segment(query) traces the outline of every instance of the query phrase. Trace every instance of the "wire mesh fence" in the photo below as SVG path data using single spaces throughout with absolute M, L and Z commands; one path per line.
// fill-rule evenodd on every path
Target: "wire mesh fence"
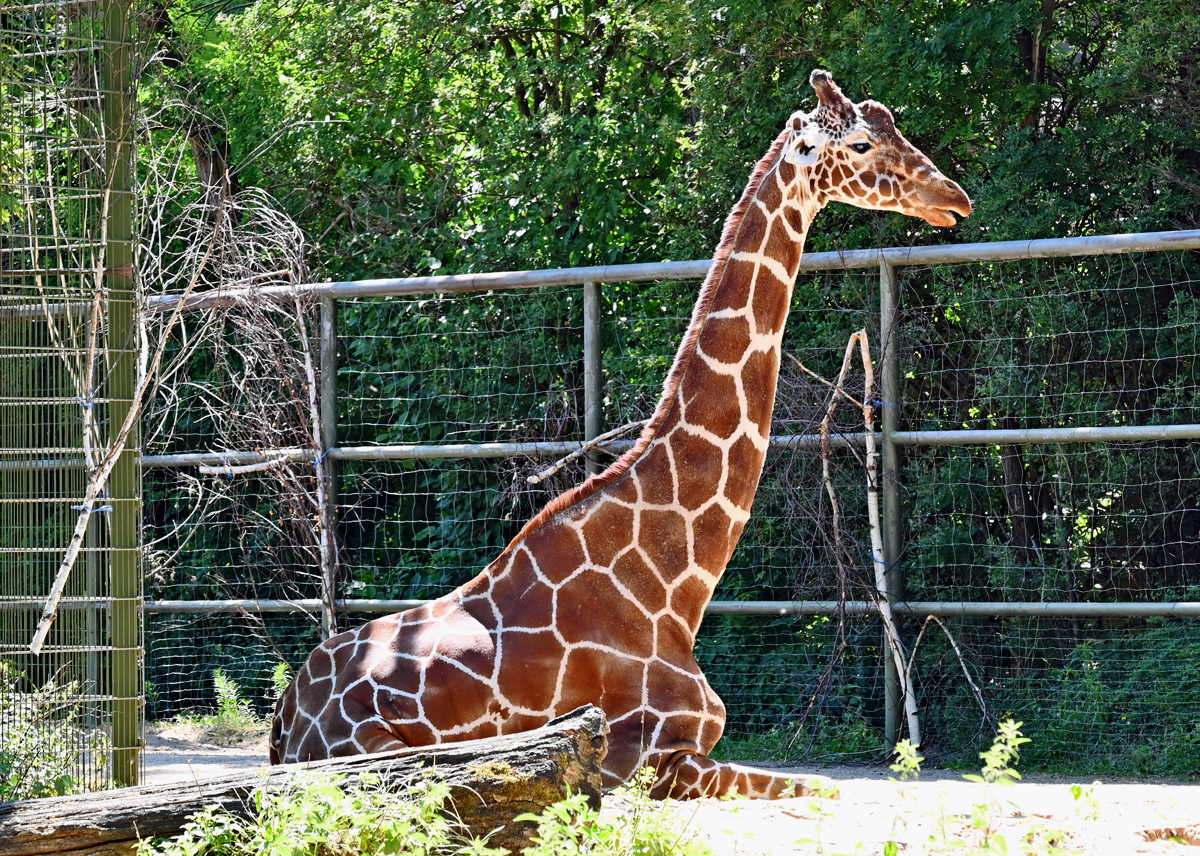
M 150 453 L 210 452 L 212 472 L 176 466 L 147 469 L 148 523 L 155 534 L 148 588 L 153 601 L 325 598 L 311 535 L 289 535 L 288 526 L 318 526 L 315 462 L 333 462 L 338 524 L 336 598 L 354 601 L 437 598 L 475 575 L 547 500 L 585 477 L 578 461 L 535 486 L 526 481 L 548 461 L 496 450 L 465 459 L 463 445 L 579 442 L 585 433 L 584 292 L 577 284 L 532 290 L 338 299 L 337 448 L 316 441 L 301 336 L 313 355 L 321 318 L 315 302 L 275 312 L 293 354 L 255 385 L 206 356 L 224 349 L 239 367 L 259 361 L 261 309 L 252 288 L 237 301 L 192 314 L 178 348 L 195 371 L 160 399 Z M 878 404 L 898 410 L 900 432 L 1196 424 L 1195 253 L 1162 253 L 899 268 L 903 310 L 896 326 L 901 398 Z M 1196 601 L 1197 463 L 1189 440 L 1031 445 L 1017 440 L 942 446 L 907 438 L 897 478 L 907 601 L 1021 605 Z M 709 614 L 697 642 L 697 658 L 730 711 L 725 752 L 829 760 L 879 759 L 886 743 L 885 654 L 877 616 L 854 606 L 874 596 L 861 448 L 849 441 L 832 451 L 832 478 L 842 511 L 841 533 L 834 537 L 818 446 L 783 442 L 770 453 L 750 524 L 715 596 L 719 602 L 820 602 L 831 606 L 773 614 Z M 1187 619 L 1050 615 L 904 618 L 902 632 L 911 649 L 928 757 L 970 759 L 1002 716 L 1023 718 L 1035 742 L 1028 759 L 1061 768 L 1177 773 L 1191 769 L 1200 721 L 1200 694 L 1193 691 L 1197 626 Z M 242 613 L 148 616 L 149 670 L 156 716 L 212 705 L 211 669 L 235 676 L 267 711 L 271 669 L 281 660 L 296 664 L 321 635 L 318 613 Z M 773 435 L 811 435 L 826 409 L 830 392 L 811 375 L 833 378 L 851 332 L 880 328 L 880 279 L 875 269 L 800 274 L 789 320 Z M 605 283 L 601 318 L 604 429 L 637 422 L 650 414 L 697 295 L 696 280 Z M 833 423 L 835 436 L 862 433 L 862 412 L 842 404 Z M 260 439 L 234 445 L 225 422 L 257 418 Z M 230 281 L 239 285 L 273 267 L 265 256 Z M 342 628 L 363 620 L 344 604 L 335 619 Z M 870 333 L 877 363 L 885 344 Z M 234 471 L 245 460 L 266 470 Z M 861 378 L 846 391 L 861 400 Z
M 117 3 L 67 4 L 0 4 L 0 81 L 4 112 L 0 130 L 0 799 L 136 783 L 141 739 L 140 498 L 134 460 L 136 435 L 94 498 L 88 489 L 130 407 L 138 346 L 133 327 L 131 201 L 128 191 L 130 153 L 127 114 L 125 7 Z M 46 603 L 74 536 L 79 537 L 82 518 L 89 522 L 56 608 Z M 30 645 L 53 617 L 39 654 Z

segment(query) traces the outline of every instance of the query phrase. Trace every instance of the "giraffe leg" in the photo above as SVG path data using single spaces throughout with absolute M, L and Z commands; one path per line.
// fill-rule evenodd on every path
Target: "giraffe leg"
M 657 799 L 670 798 L 680 800 L 707 797 L 741 796 L 757 799 L 776 799 L 796 796 L 826 795 L 834 799 L 841 798 L 836 788 L 826 777 L 799 775 L 791 776 L 713 760 L 700 754 L 677 751 L 650 754 L 646 762 L 656 770 L 657 778 L 650 795 Z

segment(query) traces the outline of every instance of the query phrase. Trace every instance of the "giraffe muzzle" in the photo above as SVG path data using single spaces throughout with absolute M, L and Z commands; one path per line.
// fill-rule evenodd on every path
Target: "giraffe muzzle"
M 963 218 L 969 216 L 973 210 L 971 200 L 957 183 L 941 176 L 939 176 L 918 191 L 917 196 L 922 207 L 916 213 L 932 225 L 942 227 L 952 227 L 957 223 L 953 213 Z

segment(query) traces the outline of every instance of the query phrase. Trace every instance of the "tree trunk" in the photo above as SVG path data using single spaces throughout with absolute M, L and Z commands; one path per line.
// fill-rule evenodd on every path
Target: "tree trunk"
M 192 782 L 129 788 L 73 796 L 0 803 L 0 856 L 132 854 L 138 839 L 166 837 L 178 834 L 190 816 L 208 806 L 219 806 L 237 816 L 248 817 L 253 812 L 252 792 L 261 787 L 278 788 L 303 769 L 346 775 L 350 786 L 365 772 L 378 776 L 382 787 L 401 792 L 433 769 L 450 786 L 453 811 L 473 837 L 501 830 L 488 840 L 491 845 L 523 850 L 535 826 L 527 822 L 516 825 L 512 819 L 524 812 L 539 813 L 546 806 L 565 798 L 568 790 L 587 794 L 594 807 L 600 807 L 601 764 L 607 751 L 607 726 L 602 710 L 588 705 L 533 731 L 478 740 L 269 768 L 265 773 L 257 771 Z

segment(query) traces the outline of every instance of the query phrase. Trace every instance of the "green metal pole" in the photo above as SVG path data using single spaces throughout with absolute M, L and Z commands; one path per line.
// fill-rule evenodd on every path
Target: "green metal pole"
M 106 213 L 107 233 L 105 284 L 108 327 L 107 350 L 107 390 L 110 438 L 114 437 L 134 404 L 137 375 L 134 305 L 132 164 L 133 158 L 133 126 L 130 105 L 132 83 L 127 0 L 105 0 L 103 89 L 104 125 L 109 203 Z M 111 666 L 113 777 L 116 785 L 137 785 L 140 769 L 143 693 L 141 627 L 142 596 L 140 563 L 141 488 L 137 458 L 140 450 L 140 430 L 134 429 L 109 478 L 110 563 L 109 592 L 112 599 L 111 628 Z
M 900 561 L 902 516 L 900 504 L 899 449 L 892 436 L 898 430 L 900 395 L 898 352 L 898 338 L 900 297 L 895 267 L 881 258 L 880 265 L 880 337 L 881 369 L 882 477 L 881 490 L 884 556 L 887 567 L 885 574 L 887 584 L 886 598 L 893 604 L 904 599 L 904 581 Z M 901 680 L 891 650 L 891 640 L 884 636 L 885 688 L 885 728 L 888 745 L 893 747 L 899 738 L 905 715 Z M 897 620 L 897 632 L 901 623 Z

